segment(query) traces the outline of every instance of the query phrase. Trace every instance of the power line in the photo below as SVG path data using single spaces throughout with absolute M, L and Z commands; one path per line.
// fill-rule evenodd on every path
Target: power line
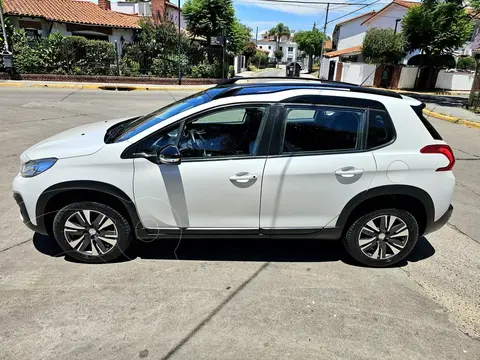
M 290 0 L 258 0 L 255 2 L 270 2 L 277 3 L 282 4 L 280 3 L 287 4 L 297 4 L 295 5 L 302 4 L 307 4 L 324 5 L 333 4 L 338 5 L 359 6 L 364 4 L 354 3 L 355 2 L 345 3 L 341 3 L 324 1 L 320 1 Z M 381 0 L 378 0 L 373 3 L 375 3 Z M 252 4 L 254 3 L 250 2 L 248 2 Z
M 372 3 L 366 5 L 358 9 L 346 14 L 329 21 L 327 21 L 327 24 L 340 19 L 347 16 L 359 11 L 365 8 L 373 5 L 377 3 L 382 0 L 377 0 Z

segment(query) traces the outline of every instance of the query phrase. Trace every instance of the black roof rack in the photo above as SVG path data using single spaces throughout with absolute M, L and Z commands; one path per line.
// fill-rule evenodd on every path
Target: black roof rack
M 220 93 L 213 97 L 213 99 L 217 99 L 236 95 L 241 90 L 245 88 L 258 88 L 258 93 L 266 93 L 264 87 L 272 87 L 271 93 L 281 91 L 288 90 L 288 88 L 322 88 L 332 90 L 348 90 L 353 92 L 378 95 L 397 98 L 403 98 L 400 94 L 391 91 L 372 88 L 362 87 L 356 84 L 334 81 L 305 78 L 292 78 L 289 82 L 290 78 L 280 77 L 236 77 L 228 79 L 217 85 L 217 88 L 225 88 L 225 91 Z M 239 84 L 236 83 L 241 80 L 273 80 L 271 79 L 282 80 L 282 82 L 258 82 Z

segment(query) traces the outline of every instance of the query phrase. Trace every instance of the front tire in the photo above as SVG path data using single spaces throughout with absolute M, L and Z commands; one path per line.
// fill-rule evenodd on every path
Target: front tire
M 104 204 L 93 202 L 77 202 L 66 206 L 59 211 L 54 218 L 53 227 L 54 236 L 59 245 L 67 256 L 86 263 L 103 263 L 112 261 L 122 256 L 131 244 L 130 227 L 129 223 L 118 211 Z
M 412 251 L 418 240 L 419 234 L 419 227 L 416 219 L 412 214 L 404 210 L 391 208 L 393 209 L 383 209 L 372 212 L 362 216 L 355 221 L 349 228 L 343 241 L 347 251 L 355 260 L 364 265 L 374 267 L 384 267 L 393 265 L 404 259 Z

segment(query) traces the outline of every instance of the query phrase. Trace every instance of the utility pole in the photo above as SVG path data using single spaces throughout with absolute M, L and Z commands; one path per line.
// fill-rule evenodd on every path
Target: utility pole
M 256 47 L 258 44 L 258 25 L 256 28 L 256 32 L 255 41 Z
M 329 9 L 330 3 L 327 3 L 326 13 L 325 18 L 324 28 L 323 29 L 324 39 L 322 42 L 321 50 L 320 54 L 319 65 L 318 78 L 320 78 L 321 69 L 322 59 L 323 59 L 324 47 L 326 36 L 326 30 L 328 19 Z
M 181 62 L 181 15 L 180 0 L 178 0 L 178 85 L 181 85 L 182 81 Z
M 2 6 L 0 4 L 0 17 L 1 25 L 3 33 L 4 43 L 4 52 L 8 52 L 9 50 L 8 42 L 7 37 L 5 25 L 4 23 L 3 10 Z

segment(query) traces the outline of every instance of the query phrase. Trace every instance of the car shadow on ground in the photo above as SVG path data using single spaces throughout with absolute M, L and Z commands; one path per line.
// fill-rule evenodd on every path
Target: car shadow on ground
M 271 239 L 163 239 L 150 242 L 135 241 L 124 258 L 116 262 L 128 261 L 138 258 L 147 259 L 170 260 L 182 260 L 189 261 L 194 260 L 213 261 L 284 262 L 317 262 L 340 261 L 353 266 L 361 266 L 349 257 L 340 241 L 325 241 L 310 239 L 295 240 Z M 435 250 L 426 237 L 421 237 L 415 248 L 407 258 L 393 267 L 404 267 L 409 262 L 417 262 L 428 258 L 435 254 Z M 54 257 L 64 257 L 64 254 L 54 239 L 40 234 L 35 234 L 33 240 L 35 248 L 41 253 Z M 66 261 L 77 261 L 66 256 Z
M 468 97 L 451 96 L 433 95 L 418 93 L 410 93 L 407 95 L 418 100 L 425 103 L 429 103 L 436 104 L 440 106 L 455 107 L 465 107 L 468 102 Z

